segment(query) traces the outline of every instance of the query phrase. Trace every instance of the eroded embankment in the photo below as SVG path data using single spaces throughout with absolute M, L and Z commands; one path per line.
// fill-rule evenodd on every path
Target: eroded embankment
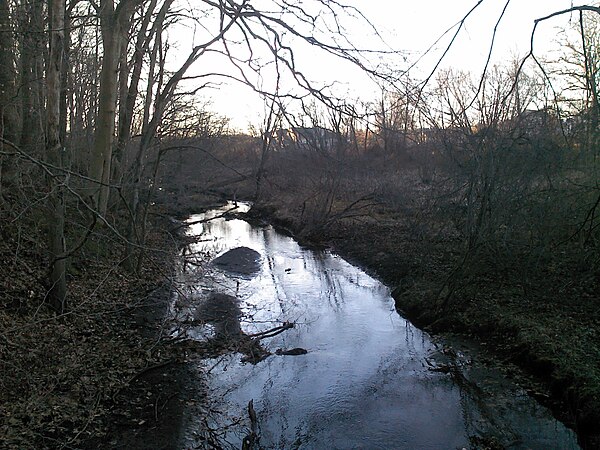
M 501 256 L 491 262 L 481 258 L 476 263 L 462 264 L 460 241 L 416 235 L 400 212 L 381 207 L 357 221 L 340 221 L 315 235 L 314 230 L 308 230 L 296 212 L 274 202 L 267 205 L 255 205 L 251 211 L 251 217 L 268 221 L 294 234 L 305 243 L 325 242 L 346 258 L 359 264 L 394 288 L 394 296 L 398 310 L 416 324 L 433 332 L 454 332 L 469 335 L 490 349 L 493 360 L 543 402 L 551 407 L 558 417 L 575 428 L 585 448 L 600 448 L 600 350 L 598 344 L 600 325 L 599 304 L 597 287 L 600 275 L 570 266 L 567 254 L 556 255 L 532 270 L 523 268 L 518 260 L 502 260 Z M 522 374 L 509 368 L 515 363 L 527 373 Z

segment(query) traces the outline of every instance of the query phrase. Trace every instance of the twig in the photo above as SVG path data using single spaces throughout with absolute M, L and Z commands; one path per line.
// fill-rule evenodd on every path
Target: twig
M 72 249 L 54 258 L 52 264 L 60 260 L 68 258 L 74 254 L 85 244 L 92 232 L 97 222 L 97 215 L 92 213 L 92 220 L 91 224 L 87 227 L 86 232 L 81 238 L 78 243 L 74 245 Z
M 136 374 L 129 380 L 128 384 L 134 381 L 149 372 L 153 370 L 161 368 L 169 365 L 175 362 L 176 360 L 177 359 L 173 358 L 166 361 L 149 366 L 143 369 Z
M 253 334 L 247 335 L 257 341 L 267 338 L 273 337 L 289 329 L 294 328 L 294 323 L 284 322 L 284 324 L 280 326 L 261 332 Z
M 101 397 L 100 391 L 96 396 L 95 402 L 93 407 L 89 414 L 88 418 L 85 424 L 79 432 L 72 438 L 67 442 L 62 445 L 61 448 L 69 447 L 69 444 L 77 442 L 77 440 L 85 431 L 95 417 L 94 413 L 98 407 L 100 403 Z

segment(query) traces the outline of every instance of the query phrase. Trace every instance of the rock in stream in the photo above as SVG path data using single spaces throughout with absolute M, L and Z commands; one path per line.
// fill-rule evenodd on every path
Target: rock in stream
M 213 265 L 220 269 L 234 274 L 253 275 L 259 272 L 261 268 L 261 255 L 256 251 L 247 247 L 238 247 L 228 251 L 222 255 L 216 258 L 212 262 Z

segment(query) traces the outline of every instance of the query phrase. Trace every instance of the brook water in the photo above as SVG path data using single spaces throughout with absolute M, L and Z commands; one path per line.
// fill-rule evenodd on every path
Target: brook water
M 224 448 L 240 448 L 251 427 L 247 406 L 252 399 L 257 418 L 260 449 L 445 449 L 466 448 L 481 439 L 492 439 L 508 448 L 557 449 L 579 448 L 574 433 L 559 422 L 523 390 L 495 371 L 470 362 L 478 357 L 455 348 L 449 349 L 412 325 L 397 313 L 388 288 L 356 267 L 328 251 L 307 250 L 269 226 L 253 226 L 242 220 L 220 218 L 207 222 L 197 222 L 221 214 L 229 207 L 190 217 L 189 233 L 201 239 L 187 249 L 188 264 L 182 265 L 181 280 L 185 283 L 174 303 L 174 311 L 183 322 L 211 290 L 240 298 L 241 329 L 249 334 L 272 328 L 284 322 L 294 322 L 295 327 L 261 343 L 274 354 L 257 364 L 241 363 L 242 355 L 235 353 L 198 363 L 198 371 L 208 373 L 206 381 L 209 398 L 208 422 L 202 422 L 191 405 L 186 417 L 180 448 L 209 448 L 202 430 L 208 427 Z M 259 271 L 254 274 L 239 275 L 193 263 L 241 246 L 252 248 L 261 254 Z M 192 327 L 188 334 L 199 340 L 210 338 L 211 326 Z M 308 354 L 295 356 L 277 356 L 275 350 L 305 348 Z

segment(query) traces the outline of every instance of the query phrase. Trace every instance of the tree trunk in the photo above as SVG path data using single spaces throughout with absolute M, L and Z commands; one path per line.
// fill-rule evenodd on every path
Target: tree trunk
M 49 0 L 48 8 L 50 19 L 50 36 L 49 55 L 46 78 L 47 86 L 46 119 L 46 159 L 48 163 L 58 167 L 62 167 L 62 156 L 63 150 L 60 139 L 60 130 L 61 82 L 62 62 L 64 47 L 64 30 L 65 0 Z M 48 300 L 50 304 L 58 313 L 65 312 L 67 291 L 66 284 L 66 261 L 63 257 L 66 251 L 64 233 L 64 216 L 65 212 L 64 201 L 63 174 L 58 172 L 47 178 L 48 198 L 47 202 L 48 212 L 48 241 L 50 257 L 50 287 L 48 295 Z
M 142 123 L 142 137 L 135 156 L 130 172 L 131 192 L 130 210 L 132 215 L 129 222 L 128 227 L 127 241 L 124 258 L 124 263 L 127 269 L 132 272 L 136 269 L 133 258 L 134 247 L 133 242 L 140 244 L 140 240 L 137 234 L 137 223 L 139 199 L 139 187 L 141 175 L 143 171 L 142 159 L 145 151 L 146 141 L 149 138 L 148 129 L 150 117 L 150 109 L 153 101 L 154 81 L 157 58 L 158 51 L 162 44 L 161 37 L 161 31 L 155 31 L 156 35 L 155 42 L 150 57 L 150 61 L 148 71 L 148 80 L 146 88 L 146 96 L 144 105 Z
M 29 2 L 24 2 L 21 6 L 19 25 L 21 31 L 20 54 L 21 84 L 20 90 L 21 100 L 21 112 L 22 122 L 27 125 L 22 127 L 20 139 L 20 145 L 22 149 L 30 154 L 38 156 L 42 148 L 44 132 L 43 105 L 43 88 L 42 84 L 43 76 L 44 42 L 43 7 L 42 0 L 33 0 Z
M 19 129 L 19 117 L 17 111 L 16 69 L 14 60 L 15 48 L 11 23 L 11 16 L 7 0 L 0 0 L 0 120 L 0 137 L 18 145 Z M 10 157 L 0 157 L 0 200 L 2 197 L 2 186 L 13 184 L 15 176 L 14 163 L 14 158 Z M 0 142 L 0 150 L 3 150 L 3 146 Z
M 114 139 L 118 85 L 118 68 L 123 34 L 129 30 L 132 11 L 136 4 L 136 0 L 124 0 L 115 8 L 113 0 L 102 0 L 100 16 L 103 46 L 103 54 L 99 86 L 98 114 L 91 159 L 90 176 L 96 183 L 91 189 L 94 200 L 100 214 L 105 215 L 110 193 L 110 184 L 112 153 Z
M 155 44 L 158 54 L 158 92 L 156 96 L 152 118 L 149 117 L 153 79 L 149 76 L 146 104 L 144 109 L 143 128 L 139 147 L 132 167 L 132 198 L 130 209 L 133 215 L 130 220 L 128 236 L 129 242 L 126 249 L 125 261 L 127 266 L 132 270 L 133 266 L 132 253 L 133 249 L 131 243 L 134 237 L 142 248 L 145 243 L 145 223 L 141 223 L 141 233 L 137 235 L 137 228 L 141 221 L 145 221 L 147 216 L 146 209 L 140 203 L 140 190 L 142 186 L 143 162 L 147 150 L 154 139 L 166 108 L 175 93 L 177 86 L 189 68 L 201 55 L 202 47 L 194 47 L 186 60 L 180 67 L 168 80 L 162 87 L 165 74 L 165 55 L 162 48 L 161 29 L 156 29 L 157 34 Z M 153 50 L 153 57 L 150 64 L 150 73 L 153 74 L 156 61 L 156 54 Z M 141 250 L 137 265 L 139 269 L 144 252 Z M 150 199 L 148 195 L 146 202 Z
M 141 75 L 144 58 L 149 47 L 152 35 L 154 35 L 156 29 L 162 29 L 164 18 L 173 0 L 169 0 L 165 1 L 154 22 L 152 31 L 148 34 L 148 28 L 158 0 L 151 0 L 145 14 L 139 31 L 136 39 L 134 55 L 133 56 L 129 86 L 127 88 L 127 79 L 121 70 L 121 91 L 118 130 L 118 139 L 114 161 L 115 165 L 114 176 L 116 180 L 120 180 L 123 174 L 122 161 L 126 146 L 131 136 L 131 130 L 134 107 L 138 96 L 138 88 Z

